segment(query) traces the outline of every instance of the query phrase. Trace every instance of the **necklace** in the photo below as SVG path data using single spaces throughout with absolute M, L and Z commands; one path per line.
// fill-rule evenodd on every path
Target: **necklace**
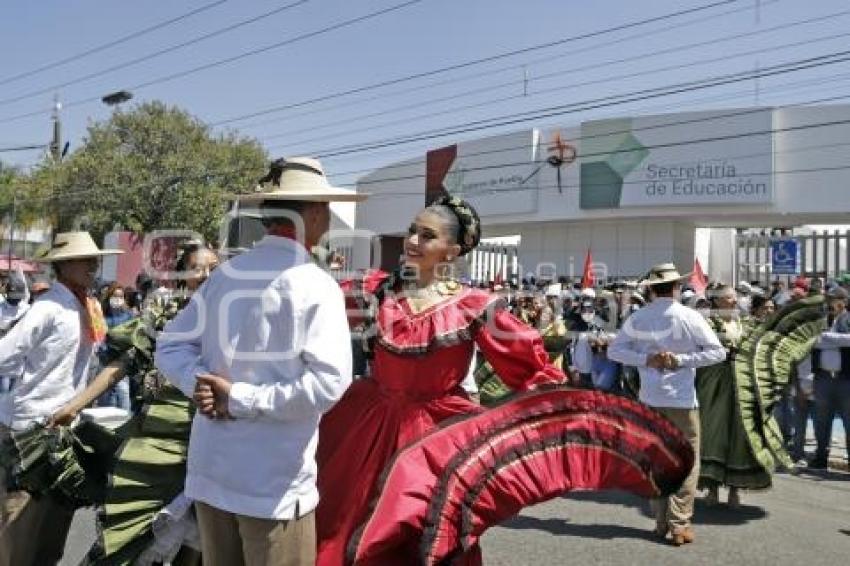
M 419 288 L 415 287 L 409 289 L 407 295 L 408 301 L 414 311 L 421 312 L 443 300 L 443 298 L 457 294 L 462 289 L 461 285 L 457 281 L 450 279 L 436 281 L 424 287 Z

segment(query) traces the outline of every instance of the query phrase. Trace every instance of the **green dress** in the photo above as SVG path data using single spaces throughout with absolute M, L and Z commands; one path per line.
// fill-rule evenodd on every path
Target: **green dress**
M 826 325 L 823 296 L 804 298 L 790 304 L 763 322 L 748 321 L 742 330 L 734 360 L 699 370 L 697 376 L 697 391 L 700 405 L 701 435 L 701 468 L 700 481 L 703 486 L 723 485 L 755 489 L 771 487 L 771 473 L 778 467 L 790 468 L 793 464 L 785 449 L 781 430 L 772 413 L 793 378 L 796 366 L 809 352 Z M 718 320 L 711 323 L 723 333 L 725 329 L 718 327 Z
M 514 392 L 505 384 L 487 361 L 480 357 L 475 363 L 474 379 L 479 390 L 479 399 L 482 405 L 487 406 L 495 405 Z M 567 329 L 563 321 L 557 320 L 540 331 L 544 346 L 550 361 L 556 367 L 562 370 L 564 353 L 569 341 Z
M 107 341 L 110 359 L 121 360 L 126 368 L 126 374 L 142 385 L 142 410 L 116 432 L 123 442 L 115 455 L 104 499 L 98 513 L 99 537 L 89 554 L 89 563 L 101 565 L 132 564 L 153 540 L 153 519 L 161 509 L 182 493 L 185 481 L 189 439 L 194 410 L 193 404 L 177 388 L 165 381 L 153 364 L 155 336 L 187 303 L 185 296 L 154 300 L 140 318 L 111 329 Z
M 697 389 L 699 404 L 701 430 L 700 445 L 700 487 L 708 487 L 721 485 L 751 489 L 763 489 L 771 486 L 771 474 L 756 460 L 750 448 L 746 430 L 738 406 L 738 395 L 733 361 L 746 332 L 751 328 L 752 323 L 735 321 L 727 322 L 717 317 L 712 317 L 709 322 L 722 344 L 730 353 L 730 357 L 725 361 L 715 365 L 698 369 L 697 374 Z
M 83 564 L 114 565 L 131 565 L 154 539 L 153 522 L 156 514 L 183 492 L 190 432 L 194 409 L 191 401 L 161 377 L 153 363 L 155 337 L 187 302 L 185 298 L 160 298 L 152 303 L 140 317 L 109 329 L 106 343 L 108 363 L 122 362 L 125 374 L 142 385 L 142 410 L 127 422 L 113 430 L 85 421 L 73 427 L 46 428 L 42 423 L 12 434 L 0 446 L 0 464 L 6 468 L 10 487 L 36 494 L 49 493 L 70 508 L 98 506 L 98 539 Z M 198 563 L 198 553 L 181 551 L 172 564 Z

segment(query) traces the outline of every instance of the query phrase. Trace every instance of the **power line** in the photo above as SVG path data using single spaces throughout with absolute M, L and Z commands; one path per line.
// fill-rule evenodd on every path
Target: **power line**
M 608 34 L 644 25 L 706 10 L 738 1 L 736 0 L 722 0 L 700 6 L 663 15 L 619 25 L 532 46 L 429 70 L 329 94 L 301 101 L 233 117 L 210 123 L 214 127 L 285 110 L 289 110 L 324 101 L 424 78 L 500 60 L 535 51 Z
M 661 97 L 750 80 L 755 77 L 767 77 L 840 63 L 850 60 L 850 50 L 846 50 L 780 64 L 755 70 L 716 76 L 704 79 L 614 95 L 570 104 L 544 108 L 458 124 L 454 126 L 422 131 L 408 136 L 384 139 L 357 145 L 342 146 L 325 150 L 306 152 L 321 157 L 329 157 L 365 151 L 372 149 L 402 145 L 409 143 L 516 124 L 589 110 L 607 107 L 625 103 Z
M 111 66 L 85 75 L 79 76 L 67 81 L 42 88 L 9 98 L 0 100 L 0 106 L 9 104 L 37 96 L 41 94 L 53 92 L 60 89 L 106 75 L 115 71 L 121 70 L 201 42 L 295 8 L 308 2 L 310 0 L 299 0 L 295 2 L 285 4 L 265 13 L 241 21 L 191 39 Z
M 205 64 L 153 79 L 128 87 L 129 90 L 140 90 L 148 87 L 194 74 L 206 70 L 227 64 L 255 55 L 270 51 L 347 27 L 423 2 L 425 0 L 408 0 L 408 1 L 328 26 L 259 48 L 244 52 L 237 55 L 213 61 Z M 0 123 L 6 123 L 29 117 L 42 115 L 44 111 L 40 110 L 0 119 Z M 100 101 L 100 96 L 71 101 L 63 106 L 67 108 Z
M 306 33 L 302 34 L 262 47 L 246 51 L 239 54 L 214 61 L 130 86 L 128 90 L 140 90 L 152 86 L 188 76 L 207 70 L 235 62 L 242 59 L 277 49 L 334 31 L 355 25 L 422 2 L 425 0 L 408 0 L 401 3 L 357 17 L 346 20 Z M 65 108 L 100 101 L 99 96 L 77 100 L 67 104 Z M 39 113 L 28 113 L 0 120 L 1 123 L 31 116 Z
M 681 125 L 745 115 L 764 111 L 764 106 L 752 109 L 738 110 L 728 113 L 717 114 L 707 117 L 685 120 L 678 120 L 650 126 L 639 127 L 630 129 L 632 133 L 671 126 Z M 820 84 L 839 82 L 850 78 L 850 73 L 813 80 L 798 81 L 775 86 L 771 88 L 771 95 L 780 91 L 801 90 L 800 86 L 806 87 L 802 90 L 810 90 Z M 712 97 L 688 100 L 689 104 L 695 103 L 716 102 L 746 98 L 750 98 L 751 92 L 749 89 Z M 841 95 L 786 104 L 777 108 L 798 107 L 804 105 L 830 103 L 848 99 L 850 95 Z M 681 103 L 645 106 L 635 109 L 628 109 L 633 113 L 644 113 L 648 111 L 667 110 L 672 108 L 681 109 Z M 418 164 L 425 164 L 425 159 L 408 158 L 399 163 L 386 165 L 380 168 L 385 170 L 408 167 Z M 464 155 L 468 157 L 501 153 L 527 147 L 528 146 L 512 146 L 474 152 Z M 337 177 L 373 172 L 375 167 L 334 172 L 332 176 Z M 576 142 L 601 136 L 599 135 L 570 137 L 569 142 Z M 612 135 L 628 133 L 624 130 L 604 135 Z M 370 156 L 376 153 L 387 154 L 391 152 L 369 152 Z M 595 120 L 619 116 L 615 115 L 593 119 Z M 547 129 L 546 125 L 534 129 L 540 130 Z M 551 128 L 559 128 L 562 126 L 551 126 Z M 817 91 L 823 92 L 824 88 Z
M 88 56 L 111 48 L 154 31 L 158 30 L 206 11 L 225 3 L 229 0 L 218 0 L 204 5 L 183 14 L 103 44 L 97 46 L 84 51 L 44 65 L 35 69 L 28 71 L 0 80 L 0 85 L 6 84 L 50 70 Z
M 654 149 L 722 141 L 748 137 L 850 124 L 849 120 L 835 120 L 811 124 L 733 134 L 728 135 L 644 146 L 648 149 Z M 135 191 L 172 185 L 193 180 L 208 181 L 214 177 L 222 177 L 234 174 L 244 174 L 256 168 L 240 167 L 220 170 L 208 170 L 200 173 L 177 175 L 170 175 L 166 178 L 151 180 L 123 189 L 127 191 Z M 101 188 L 85 188 L 78 191 L 66 191 L 60 194 L 43 197 L 32 197 L 30 201 L 44 201 L 60 198 L 64 201 L 75 198 L 82 198 L 95 192 Z M 359 185 L 366 185 L 399 181 L 421 179 L 423 175 L 406 176 L 359 183 Z M 503 162 L 497 165 L 468 168 L 469 171 L 481 170 L 518 165 L 531 165 L 533 161 L 524 161 L 520 163 L 509 163 Z M 406 192 L 395 191 L 389 195 L 373 195 L 382 198 L 392 198 L 420 194 L 422 191 Z M 624 150 L 581 154 L 581 158 L 613 154 L 629 151 Z M 718 115 L 682 121 L 677 124 L 683 124 L 718 118 Z M 750 112 L 762 112 L 768 109 L 761 108 L 738 112 L 738 115 Z M 741 174 L 737 176 L 755 176 L 763 173 Z M 670 126 L 672 124 L 658 124 L 654 128 Z M 614 135 L 618 132 L 609 132 L 603 135 Z M 799 151 L 813 149 L 807 146 Z M 845 95 L 840 98 L 846 98 L 850 95 Z
M 750 56 L 756 54 L 776 51 L 804 46 L 850 36 L 850 32 L 846 32 L 817 38 L 721 56 L 708 58 L 646 70 L 585 81 L 572 83 L 566 86 L 560 86 L 507 96 L 436 112 L 422 114 L 369 126 L 370 131 L 394 125 L 427 119 L 442 115 L 451 114 L 513 100 L 557 92 L 647 75 L 699 65 Z M 529 80 L 542 80 L 558 76 L 646 58 L 652 54 L 618 59 L 578 68 L 549 73 Z M 362 132 L 362 128 L 288 142 L 288 145 L 296 145 L 331 139 L 349 134 Z M 370 114 L 363 118 L 355 117 L 342 122 L 348 122 L 395 113 L 395 109 L 388 109 L 382 112 Z M 266 137 L 259 138 L 260 142 L 290 135 L 294 132 L 289 132 Z M 436 99 L 442 102 L 464 97 L 465 93 L 459 95 Z M 417 105 L 409 105 L 404 109 L 421 107 L 430 103 L 426 101 Z M 331 126 L 333 123 L 310 127 L 314 129 Z M 492 86 L 478 91 L 490 90 Z
M 30 145 L 13 146 L 5 147 L 0 147 L 0 152 L 7 152 L 26 151 L 38 149 L 44 149 L 49 146 L 46 144 L 32 144 Z
M 627 42 L 636 39 L 645 39 L 647 33 L 651 33 L 655 36 L 668 31 L 680 31 L 685 27 L 742 12 L 754 10 L 753 6 L 749 5 L 707 16 L 703 16 L 657 29 L 612 39 L 578 48 L 571 48 L 570 51 L 511 65 L 458 77 L 431 82 L 421 85 L 365 98 L 360 98 L 353 102 L 338 104 L 322 108 L 310 110 L 299 110 L 298 117 L 320 113 L 340 108 L 349 109 L 352 104 L 357 104 L 405 95 L 427 89 L 448 84 L 454 85 L 458 83 L 505 72 L 552 61 L 553 57 L 557 58 L 568 57 Z M 817 21 L 838 17 L 850 13 L 849 10 L 776 27 L 763 30 L 764 32 L 775 31 L 796 25 L 803 25 Z M 239 129 L 243 130 L 290 120 L 289 116 L 275 119 L 239 125 Z M 760 34 L 762 29 L 748 34 L 748 38 Z M 771 0 L 768 4 L 775 3 L 780 0 Z
M 780 128 L 773 128 L 726 135 L 722 135 L 671 142 L 646 145 L 641 146 L 646 150 L 661 149 L 705 143 L 714 143 L 752 137 L 800 131 L 819 128 L 843 125 L 850 125 L 850 119 L 844 120 L 833 120 L 825 122 Z M 483 171 L 515 166 L 529 165 L 536 162 L 528 160 L 520 162 L 501 163 L 476 167 L 465 167 L 462 171 L 467 172 Z M 357 182 L 357 186 L 423 179 L 428 174 L 417 174 L 377 180 Z M 616 150 L 582 153 L 576 152 L 576 160 L 597 157 L 634 153 L 633 149 Z M 617 135 L 617 131 L 601 134 L 606 137 Z M 729 159 L 743 157 L 729 156 Z

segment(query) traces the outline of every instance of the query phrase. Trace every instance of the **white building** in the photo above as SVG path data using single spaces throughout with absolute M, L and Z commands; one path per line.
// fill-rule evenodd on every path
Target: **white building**
M 357 190 L 373 195 L 357 206 L 355 228 L 377 234 L 381 247 L 361 242 L 354 247 L 354 267 L 393 264 L 401 250 L 401 239 L 414 214 L 425 205 L 426 196 L 444 189 L 468 199 L 480 212 L 485 237 L 518 236 L 521 273 L 580 275 L 587 249 L 609 277 L 636 276 L 654 263 L 672 260 L 682 269 L 689 269 L 697 256 L 713 278 L 732 280 L 736 275 L 736 228 L 801 226 L 815 224 L 847 224 L 850 210 L 850 105 L 777 108 L 748 108 L 599 120 L 544 129 L 533 129 L 436 148 L 420 158 L 387 165 L 358 180 Z M 836 253 L 834 271 L 848 269 L 847 253 Z

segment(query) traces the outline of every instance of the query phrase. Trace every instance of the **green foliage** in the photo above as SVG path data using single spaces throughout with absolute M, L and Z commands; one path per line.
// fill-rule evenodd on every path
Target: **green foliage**
M 147 102 L 126 111 L 116 111 L 109 120 L 90 124 L 82 146 L 58 165 L 48 160 L 31 174 L 28 200 L 40 204 L 42 215 L 47 212 L 59 230 L 86 229 L 98 240 L 107 232 L 117 228 L 142 233 L 160 229 L 185 229 L 197 231 L 209 240 L 217 239 L 220 220 L 226 208 L 222 194 L 250 190 L 267 168 L 266 153 L 256 141 L 233 134 L 213 135 L 210 128 L 183 110 L 157 102 Z

